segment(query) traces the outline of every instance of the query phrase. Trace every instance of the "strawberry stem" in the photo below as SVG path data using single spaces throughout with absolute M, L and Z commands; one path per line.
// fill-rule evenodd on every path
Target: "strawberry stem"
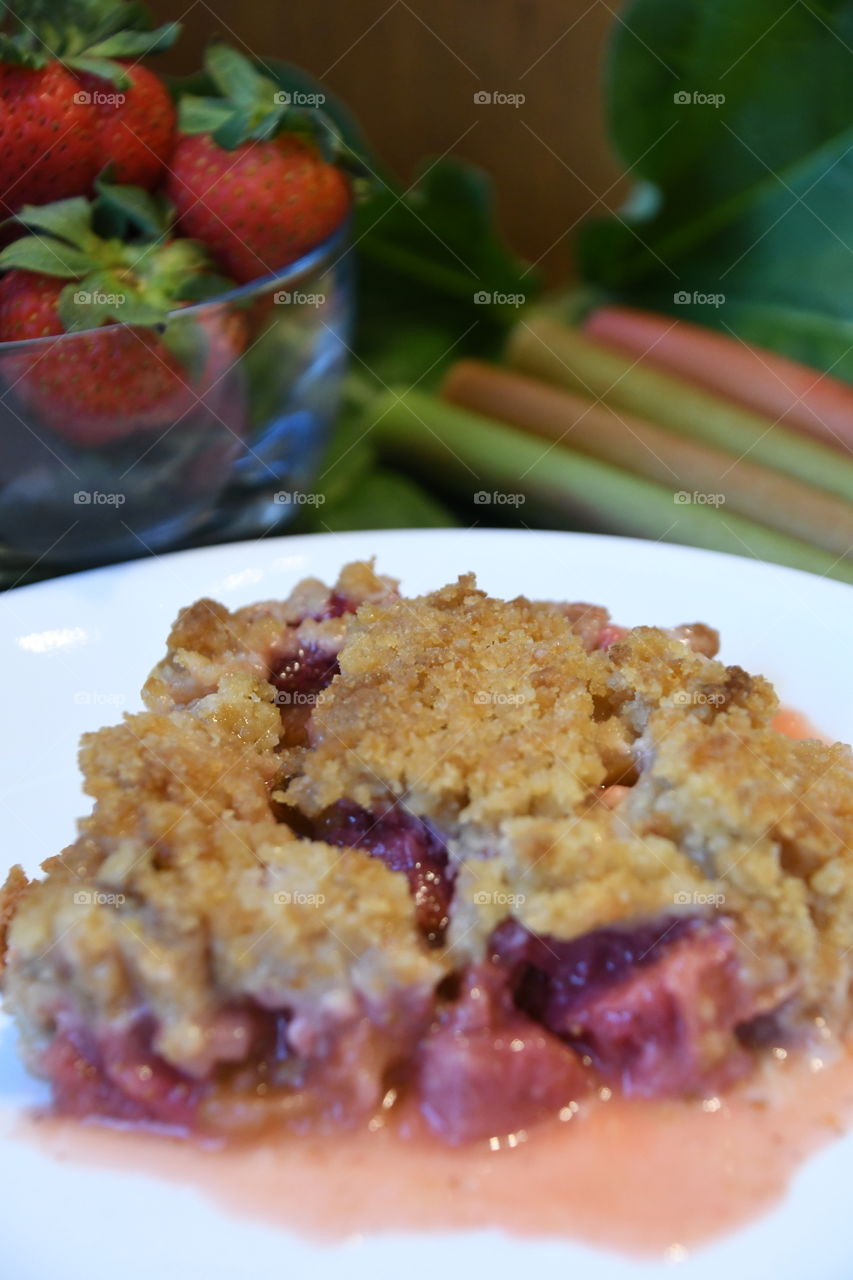
M 232 285 L 214 273 L 205 248 L 194 240 L 169 238 L 172 208 L 137 188 L 118 186 L 102 181 L 97 201 L 78 197 L 39 207 L 27 206 L 17 215 L 17 222 L 29 228 L 32 234 L 13 241 L 0 252 L 0 269 L 19 269 L 73 282 L 63 289 L 59 298 L 59 317 L 67 331 L 79 331 L 112 322 L 161 328 L 175 307 L 221 294 Z M 125 223 L 125 235 L 99 235 L 99 218 L 105 207 L 122 213 Z
M 148 9 L 132 0 L 30 0 L 10 0 L 4 6 L 8 19 L 9 32 L 0 36 L 0 56 L 2 60 L 40 68 L 53 59 L 78 72 L 96 75 L 120 87 L 128 84 L 126 69 L 115 59 L 134 59 L 165 50 L 173 44 L 181 30 L 180 24 L 171 21 L 153 30 Z
M 206 52 L 205 65 L 212 88 L 219 91 L 217 96 L 184 95 L 179 110 L 179 129 L 185 134 L 210 134 L 218 145 L 226 150 L 233 150 L 246 142 L 268 140 L 285 131 L 306 136 L 318 146 L 326 159 L 334 159 L 343 149 L 343 144 L 332 122 L 318 108 L 292 106 L 289 94 L 282 91 L 277 83 L 261 73 L 252 61 L 226 44 L 214 44 Z

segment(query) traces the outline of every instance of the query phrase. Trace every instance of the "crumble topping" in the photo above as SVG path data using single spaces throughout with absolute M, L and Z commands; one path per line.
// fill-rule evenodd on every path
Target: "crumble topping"
M 144 691 L 147 710 L 83 739 L 80 761 L 93 807 L 73 845 L 45 863 L 39 882 L 14 869 L 0 898 L 0 931 L 7 939 L 5 994 L 31 1068 L 50 1078 L 58 1105 L 68 1111 L 232 1132 L 268 1123 L 343 1122 L 371 1114 L 388 1090 L 414 1093 L 429 1124 L 452 1142 L 528 1123 L 605 1080 L 631 1094 L 689 1094 L 730 1084 L 768 1044 L 796 1042 L 819 1015 L 839 1034 L 849 1023 L 853 906 L 853 757 L 848 747 L 787 739 L 771 727 L 777 700 L 768 681 L 716 660 L 717 635 L 705 624 L 625 630 L 600 606 L 489 598 L 469 575 L 432 594 L 408 600 L 369 564 L 348 565 L 332 588 L 309 578 L 287 598 L 234 611 L 206 599 L 182 611 Z

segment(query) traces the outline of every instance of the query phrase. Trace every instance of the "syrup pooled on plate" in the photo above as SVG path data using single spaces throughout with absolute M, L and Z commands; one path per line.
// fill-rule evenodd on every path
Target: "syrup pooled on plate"
M 596 1099 L 554 1121 L 500 1140 L 451 1149 L 421 1135 L 404 1137 L 395 1125 L 378 1123 L 357 1133 L 310 1139 L 285 1134 L 256 1144 L 213 1148 L 149 1133 L 124 1131 L 47 1118 L 28 1119 L 17 1126 L 16 1135 L 36 1142 L 49 1157 L 74 1164 L 82 1162 L 194 1187 L 229 1212 L 330 1242 L 358 1234 L 406 1230 L 425 1232 L 497 1228 L 513 1236 L 564 1238 L 630 1253 L 682 1258 L 687 1250 L 738 1227 L 777 1204 L 803 1159 L 843 1132 L 853 1118 L 853 1055 L 836 1051 L 834 1057 L 816 1055 L 772 1063 L 760 1080 L 748 1082 L 726 1096 L 690 1102 Z

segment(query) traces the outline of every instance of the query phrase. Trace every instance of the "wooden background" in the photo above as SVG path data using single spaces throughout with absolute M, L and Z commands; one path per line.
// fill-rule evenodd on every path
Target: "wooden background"
M 605 37 L 615 15 L 607 0 L 302 0 L 302 4 L 278 0 L 154 0 L 151 7 L 159 19 L 181 18 L 186 27 L 181 43 L 161 63 L 165 70 L 188 71 L 197 66 L 207 41 L 218 35 L 255 54 L 282 57 L 308 68 L 351 106 L 379 154 L 404 181 L 411 181 L 420 162 L 447 153 L 470 159 L 485 167 L 495 178 L 501 223 L 512 243 L 553 281 L 570 271 L 572 229 L 583 216 L 617 204 L 625 193 L 617 165 L 607 148 L 601 112 L 601 65 Z M 475 92 L 525 94 L 523 105 L 474 103 Z

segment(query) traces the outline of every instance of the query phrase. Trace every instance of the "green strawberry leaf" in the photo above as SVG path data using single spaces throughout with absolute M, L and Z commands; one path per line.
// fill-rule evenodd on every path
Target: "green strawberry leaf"
M 115 84 L 126 83 L 126 72 L 113 59 L 135 59 L 167 49 L 174 43 L 181 31 L 180 23 L 168 22 L 155 29 L 144 5 L 136 3 L 122 3 L 115 0 L 28 0 L 3 4 L 3 8 L 15 21 L 17 29 L 16 41 L 44 56 L 57 59 L 73 69 L 101 76 Z
M 284 130 L 302 134 L 317 144 L 326 159 L 337 163 L 339 153 L 345 149 L 335 122 L 316 107 L 326 101 L 326 95 L 318 89 L 287 88 L 279 75 L 264 76 L 258 69 L 258 65 L 227 45 L 219 44 L 209 49 L 205 61 L 206 71 L 193 77 L 170 81 L 173 91 L 179 100 L 179 129 L 186 134 L 210 133 L 218 145 L 232 151 L 246 141 L 271 139 Z
M 165 324 L 167 315 L 165 310 L 139 298 L 120 275 L 114 272 L 103 271 L 90 273 L 82 279 L 66 286 L 60 294 L 58 305 L 59 314 L 66 331 L 77 332 L 98 327 L 109 322 L 150 327 Z
M 126 278 L 133 283 L 129 287 L 139 300 L 155 308 L 164 316 L 185 300 L 185 291 L 192 288 L 191 283 L 198 274 L 206 270 L 208 260 L 201 246 L 192 241 L 176 240 L 164 248 L 151 243 L 135 255 L 129 252 Z
M 250 60 L 235 49 L 225 44 L 215 44 L 208 49 L 205 58 L 205 66 L 222 97 L 245 108 L 253 108 L 261 96 L 268 93 L 268 101 L 272 98 L 273 84 L 263 78 Z
M 291 132 L 290 119 L 298 120 L 304 128 L 304 113 L 298 112 L 291 112 L 283 106 L 276 105 L 262 116 L 259 112 L 255 118 L 255 122 L 249 133 L 249 137 L 254 140 L 266 140 L 275 137 L 285 129 Z M 312 138 L 317 130 L 311 129 L 309 133 Z
M 149 32 L 153 26 L 151 16 L 145 5 L 133 0 L 69 0 L 78 13 L 78 25 L 85 30 L 91 39 L 104 39 L 122 30 L 142 31 Z M 56 0 L 45 0 L 52 12 L 56 6 Z
M 277 59 L 260 60 L 261 69 L 270 77 L 277 89 L 288 100 L 282 105 L 295 106 L 306 104 L 309 111 L 322 114 L 323 119 L 333 126 L 335 136 L 340 140 L 341 154 L 335 158 L 346 160 L 347 153 L 356 157 L 360 165 L 370 173 L 383 172 L 382 163 L 374 153 L 357 121 L 345 103 L 330 91 L 321 81 L 303 69 Z
M 155 275 L 163 281 L 182 279 L 188 275 L 207 270 L 211 262 L 206 249 L 200 242 L 183 238 L 177 238 L 164 245 L 144 245 L 130 251 L 128 255 L 129 264 L 142 280 Z
M 220 297 L 235 287 L 233 281 L 224 276 L 211 272 L 209 273 L 198 273 L 188 276 L 181 286 L 180 293 L 180 300 L 186 303 L 196 303 L 206 301 Z
M 51 238 L 32 235 L 17 240 L 5 247 L 0 254 L 0 269 L 21 269 L 61 279 L 78 279 L 92 269 L 91 255 Z
M 86 51 L 90 56 L 108 58 L 136 58 L 162 52 L 171 48 L 181 33 L 181 24 L 177 22 L 167 22 L 154 31 L 134 31 L 124 30 L 88 46 Z
M 255 120 L 253 112 L 249 109 L 236 109 L 232 108 L 227 117 L 215 130 L 212 135 L 217 145 L 228 151 L 233 150 L 254 136 Z
M 15 220 L 28 228 L 46 232 L 65 241 L 70 245 L 81 250 L 89 250 L 97 243 L 93 228 L 93 211 L 91 203 L 84 197 L 72 197 L 42 206 L 25 205 L 17 214 Z
M 59 315 L 68 330 L 77 331 L 116 321 L 127 324 L 163 327 L 172 311 L 184 304 L 226 292 L 233 285 L 212 272 L 209 254 L 201 243 L 183 238 L 168 239 L 174 211 L 162 195 L 111 182 L 107 172 L 98 178 L 96 201 L 78 197 L 42 207 L 27 206 L 19 217 L 34 232 L 11 243 L 0 254 L 0 269 L 19 268 L 75 282 L 60 293 Z M 78 240 L 77 244 L 68 243 L 60 236 Z
M 187 94 L 180 99 L 178 123 L 180 132 L 189 135 L 209 133 L 213 134 L 231 118 L 231 109 L 226 103 L 218 99 Z
M 119 90 L 128 88 L 130 84 L 127 68 L 117 62 L 91 54 L 86 53 L 77 55 L 63 57 L 63 64 L 72 70 L 82 74 L 92 75 L 106 81 Z
M 4 64 L 36 68 L 43 67 L 49 60 L 49 56 L 45 50 L 32 47 L 25 39 L 0 32 L 0 61 Z
M 97 197 L 94 206 L 94 224 L 99 234 L 107 238 L 129 239 L 134 234 L 152 240 L 160 240 L 169 234 L 174 222 L 174 208 L 162 193 L 151 193 L 142 188 L 112 183 L 106 170 L 95 182 Z

